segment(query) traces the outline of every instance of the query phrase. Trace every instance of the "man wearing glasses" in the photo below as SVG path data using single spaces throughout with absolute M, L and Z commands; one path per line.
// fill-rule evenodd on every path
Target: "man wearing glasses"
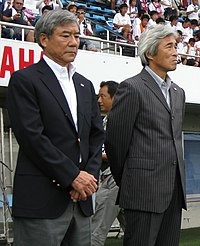
M 90 23 L 85 17 L 86 10 L 85 7 L 80 5 L 77 9 L 77 13 L 78 23 L 80 27 L 80 34 L 83 35 L 87 36 L 91 36 L 93 35 L 93 31 Z M 79 48 L 82 49 L 84 48 L 85 45 L 86 50 L 93 51 L 97 52 L 97 49 L 93 43 L 90 40 L 82 38 L 81 37 L 80 42 L 81 40 Z
M 31 24 L 28 20 L 23 11 L 24 1 L 25 0 L 13 0 L 13 4 L 12 8 L 8 9 L 6 9 L 3 13 L 3 20 L 7 22 L 10 22 L 14 24 L 18 24 L 22 25 L 31 26 Z M 24 36 L 25 41 L 34 42 L 34 31 L 32 30 L 25 29 L 24 32 L 25 38 Z M 14 38 L 18 40 L 22 40 L 22 29 L 17 27 L 13 27 L 14 33 Z

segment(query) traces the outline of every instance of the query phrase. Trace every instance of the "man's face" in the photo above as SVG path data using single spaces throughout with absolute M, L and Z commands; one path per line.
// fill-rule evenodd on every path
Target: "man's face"
M 146 28 L 149 21 L 147 18 L 144 18 L 141 23 L 144 28 Z
M 17 10 L 15 11 L 19 11 L 19 13 L 22 9 L 24 4 L 24 1 L 22 0 L 14 0 L 13 3 L 13 7 Z
M 156 55 L 154 56 L 149 56 L 149 65 L 152 70 L 158 75 L 162 78 L 163 76 L 161 75 L 166 75 L 167 72 L 175 70 L 177 65 L 177 56 L 178 54 L 176 48 L 176 41 L 174 36 L 168 36 L 161 40 L 158 47 L 158 51 Z
M 106 86 L 102 86 L 104 87 L 100 88 L 99 93 L 98 101 L 100 108 L 101 111 L 106 113 L 111 110 L 112 106 L 113 98 L 111 98 L 110 94 L 108 92 L 108 87 Z
M 78 49 L 80 41 L 79 38 L 79 34 L 80 34 L 78 25 L 75 21 L 75 23 L 71 23 L 65 24 L 61 26 L 56 27 L 52 35 L 48 38 L 45 34 L 41 34 L 40 38 L 40 42 L 44 48 L 44 54 L 55 62 L 62 66 L 66 66 L 70 63 L 73 62 L 77 54 Z

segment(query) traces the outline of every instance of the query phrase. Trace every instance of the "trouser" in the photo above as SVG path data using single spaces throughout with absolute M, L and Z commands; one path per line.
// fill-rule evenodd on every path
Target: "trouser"
M 115 205 L 116 200 L 118 192 L 118 187 L 115 182 L 112 175 L 109 175 L 102 183 L 99 189 L 96 194 L 96 206 L 95 213 L 92 218 L 92 246 L 103 246 L 106 240 L 108 232 L 109 232 L 111 226 L 117 217 L 123 230 L 125 227 L 125 223 L 124 214 L 122 210 L 118 205 Z
M 178 173 L 176 177 L 175 185 L 171 201 L 167 209 L 162 213 L 142 212 L 144 211 L 128 210 L 126 209 L 124 210 L 126 222 L 127 223 L 124 236 L 124 246 L 178 246 L 179 244 L 180 233 L 181 221 L 182 208 L 183 196 L 179 173 Z
M 65 212 L 59 218 L 53 219 L 42 219 L 20 218 L 14 218 L 14 246 L 91 246 L 91 218 L 83 215 L 77 203 L 70 202 Z

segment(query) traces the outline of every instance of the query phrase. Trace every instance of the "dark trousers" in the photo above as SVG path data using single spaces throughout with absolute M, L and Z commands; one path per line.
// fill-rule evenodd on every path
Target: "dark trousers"
M 125 214 L 125 217 L 127 225 L 125 230 L 124 241 L 123 245 L 126 246 L 179 246 L 180 231 L 181 223 L 182 207 L 182 203 L 183 199 L 182 190 L 179 173 L 178 173 L 176 178 L 174 190 L 173 194 L 172 199 L 167 209 L 162 213 L 157 213 L 147 212 L 132 210 L 124 210 Z

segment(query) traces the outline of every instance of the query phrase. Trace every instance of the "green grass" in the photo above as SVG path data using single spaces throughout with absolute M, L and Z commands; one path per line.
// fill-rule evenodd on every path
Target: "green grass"
M 181 231 L 181 233 L 180 246 L 200 246 L 200 228 L 193 228 L 191 229 L 185 229 Z M 112 238 L 108 238 L 106 241 L 105 246 L 122 246 L 123 244 L 123 239 Z

